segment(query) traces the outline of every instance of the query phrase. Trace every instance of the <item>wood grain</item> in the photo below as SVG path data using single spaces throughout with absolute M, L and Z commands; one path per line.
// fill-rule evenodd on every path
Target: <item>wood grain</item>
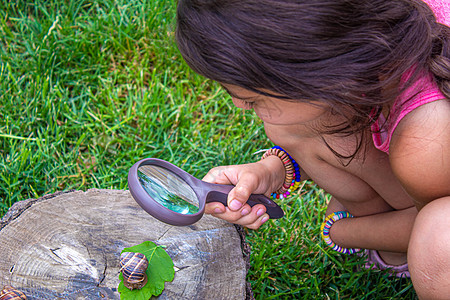
M 128 191 L 91 189 L 85 192 L 73 191 L 51 195 L 41 198 L 22 201 L 15 204 L 3 218 L 0 224 L 0 286 L 11 285 L 23 291 L 29 299 L 120 299 L 117 291 L 120 253 L 123 248 L 132 246 L 148 240 L 166 246 L 166 251 L 173 260 L 175 267 L 175 278 L 172 282 L 166 283 L 165 290 L 157 299 L 251 299 L 251 290 L 246 291 L 246 278 L 248 263 L 243 255 L 240 235 L 234 225 L 206 215 L 198 222 L 190 226 L 180 227 L 170 226 L 155 219 L 143 211 L 132 198 Z

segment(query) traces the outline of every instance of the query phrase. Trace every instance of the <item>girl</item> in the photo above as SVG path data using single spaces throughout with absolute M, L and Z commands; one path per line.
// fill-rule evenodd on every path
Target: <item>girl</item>
M 393 266 L 398 276 L 410 276 L 420 298 L 449 298 L 450 289 L 450 231 L 446 230 L 450 223 L 450 135 L 450 28 L 442 24 L 450 20 L 448 0 L 429 0 L 436 13 L 425 3 L 418 0 L 179 0 L 176 35 L 178 46 L 184 58 L 193 70 L 220 83 L 230 94 L 235 105 L 243 109 L 253 109 L 262 120 L 267 135 L 272 142 L 281 147 L 268 150 L 261 161 L 249 164 L 214 168 L 205 176 L 204 181 L 236 185 L 229 195 L 227 208 L 216 202 L 208 205 L 206 211 L 222 219 L 256 229 L 269 219 L 263 205 L 250 208 L 246 201 L 252 192 L 283 197 L 298 186 L 299 180 L 311 179 L 332 195 L 322 233 L 327 243 L 339 252 L 354 253 L 360 248 L 368 249 L 368 259 L 381 267 Z

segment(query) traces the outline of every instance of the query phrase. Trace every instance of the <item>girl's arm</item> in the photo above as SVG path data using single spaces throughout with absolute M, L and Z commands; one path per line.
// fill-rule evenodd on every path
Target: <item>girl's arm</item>
M 223 184 L 232 184 L 236 187 L 228 194 L 228 206 L 225 206 L 219 202 L 212 202 L 206 204 L 205 212 L 214 216 L 235 224 L 239 224 L 251 229 L 256 229 L 269 219 L 265 206 L 261 204 L 250 207 L 246 202 L 251 194 L 264 194 L 268 196 L 282 185 L 285 177 L 285 170 L 283 164 L 279 158 L 275 156 L 269 156 L 263 160 L 253 163 L 240 165 L 224 166 L 211 169 L 202 180 L 212 183 Z M 306 173 L 300 167 L 301 179 L 304 180 L 310 179 Z
M 416 109 L 405 117 L 400 123 L 395 132 L 390 145 L 390 160 L 393 172 L 409 195 L 414 199 L 416 207 L 420 210 L 428 203 L 432 201 L 446 196 L 450 196 L 450 101 L 443 100 L 426 104 Z
M 402 120 L 394 133 L 390 146 L 389 160 L 394 174 L 400 182 L 404 189 L 413 199 L 415 206 L 408 208 L 351 219 L 343 219 L 333 224 L 330 235 L 334 242 L 340 246 L 354 248 L 364 248 L 398 252 L 405 252 L 408 248 L 412 230 L 418 211 L 432 201 L 450 197 L 450 101 L 436 101 L 418 108 L 409 114 Z M 342 210 L 335 198 L 330 204 L 329 213 Z
M 414 206 L 401 210 L 394 210 L 367 216 L 343 219 L 335 222 L 331 228 L 330 233 L 331 238 L 336 244 L 345 248 L 353 248 L 374 249 L 382 251 L 399 252 L 407 252 L 411 232 L 418 212 L 416 208 Z M 327 209 L 327 215 L 337 211 L 347 210 L 333 197 Z

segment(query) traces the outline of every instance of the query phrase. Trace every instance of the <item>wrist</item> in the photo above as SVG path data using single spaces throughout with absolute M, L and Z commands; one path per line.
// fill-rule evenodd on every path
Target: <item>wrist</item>
M 257 163 L 262 165 L 265 169 L 265 174 L 269 174 L 270 191 L 274 191 L 277 190 L 283 185 L 284 181 L 285 173 L 285 169 L 283 163 L 279 157 L 275 156 L 269 156 L 267 157 L 257 162 Z
M 281 199 L 285 198 L 291 194 L 291 193 L 299 188 L 301 180 L 300 168 L 298 164 L 284 149 L 279 146 L 275 146 L 265 152 L 261 159 L 263 160 L 270 156 L 274 156 L 278 157 L 281 161 L 283 165 L 284 169 L 284 180 L 281 186 L 275 191 L 270 195 L 274 199 Z
M 349 239 L 348 233 L 347 230 L 348 221 L 351 221 L 351 218 L 345 218 L 337 221 L 332 225 L 329 231 L 329 235 L 332 241 L 339 245 L 343 247 L 349 247 L 348 239 Z
M 352 248 L 344 248 L 348 246 L 348 235 L 344 234 L 346 233 L 345 226 L 348 221 L 354 216 L 346 211 L 338 211 L 340 212 L 335 212 L 327 216 L 321 227 L 321 234 L 323 239 L 328 246 L 334 250 L 341 253 L 346 254 L 352 254 L 360 251 L 362 249 Z

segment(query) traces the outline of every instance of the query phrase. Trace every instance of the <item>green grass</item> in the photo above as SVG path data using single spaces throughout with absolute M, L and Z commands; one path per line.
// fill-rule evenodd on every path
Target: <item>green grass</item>
M 240 111 L 233 107 L 228 95 L 216 84 L 193 73 L 185 64 L 176 49 L 173 36 L 175 0 L 130 1 L 116 0 L 91 1 L 55 0 L 12 3 L 0 0 L 0 215 L 4 214 L 14 202 L 62 190 L 95 188 L 127 189 L 127 170 L 140 158 L 158 157 L 169 161 L 201 178 L 212 166 L 243 163 L 258 159 L 252 152 L 271 145 L 264 134 L 261 122 L 250 113 Z M 301 195 L 286 200 L 281 204 L 286 212 L 286 218 L 270 222 L 257 231 L 248 231 L 248 242 L 252 245 L 251 267 L 248 277 L 257 299 L 415 299 L 415 293 L 409 280 L 388 278 L 385 273 L 361 269 L 362 258 L 337 255 L 329 251 L 319 239 L 319 225 L 323 218 L 328 195 L 309 182 L 301 189 Z

